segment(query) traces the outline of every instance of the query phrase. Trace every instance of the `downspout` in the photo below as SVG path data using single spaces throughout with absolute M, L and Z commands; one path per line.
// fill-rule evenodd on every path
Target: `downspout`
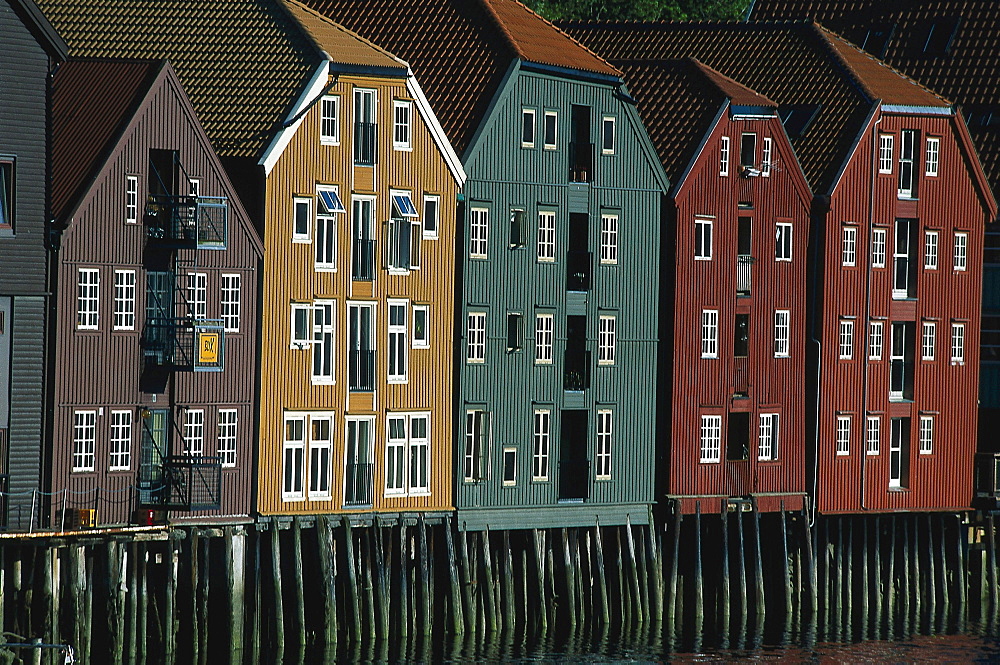
M 813 472 L 812 481 L 811 500 L 809 508 L 809 527 L 814 526 L 816 519 L 816 498 L 817 494 L 820 427 L 819 417 L 820 413 L 821 380 L 822 372 L 822 345 L 821 340 L 817 333 L 817 313 L 814 305 L 810 329 L 811 341 L 816 347 L 816 369 L 814 411 L 814 424 Z M 825 221 L 826 215 L 829 211 L 829 199 L 824 202 L 825 210 L 823 214 L 823 230 L 815 235 L 817 241 L 813 248 L 814 257 L 813 262 L 814 269 L 811 273 L 813 295 L 811 299 L 813 303 L 820 303 L 817 292 L 819 279 L 818 273 L 821 269 L 825 256 L 822 250 L 825 244 L 823 238 L 825 234 Z

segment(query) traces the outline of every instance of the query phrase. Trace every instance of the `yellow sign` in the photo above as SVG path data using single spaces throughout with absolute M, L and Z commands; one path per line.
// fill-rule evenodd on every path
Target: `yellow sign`
M 220 344 L 221 333 L 215 332 L 202 331 L 198 333 L 199 360 L 199 364 L 204 365 L 213 365 L 218 364 L 219 360 Z

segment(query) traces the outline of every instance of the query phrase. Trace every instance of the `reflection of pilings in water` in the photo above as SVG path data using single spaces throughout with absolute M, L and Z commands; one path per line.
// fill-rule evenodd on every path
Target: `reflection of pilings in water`
M 702 567 L 702 542 L 701 503 L 697 500 L 695 516 L 695 554 L 694 558 L 695 576 L 695 597 L 693 617 L 694 621 L 694 651 L 700 651 L 702 638 L 704 614 L 704 601 Z
M 719 610 L 720 644 L 721 649 L 727 649 L 729 645 L 730 617 L 730 581 L 729 562 L 730 556 L 728 532 L 728 499 L 722 499 L 721 522 L 721 537 L 722 541 L 721 554 L 720 606 Z
M 743 521 L 743 512 L 737 512 L 736 516 L 738 537 L 737 550 L 739 594 L 740 606 L 738 628 L 736 634 L 736 647 L 742 649 L 745 643 L 748 615 L 748 597 L 746 573 L 745 548 Z

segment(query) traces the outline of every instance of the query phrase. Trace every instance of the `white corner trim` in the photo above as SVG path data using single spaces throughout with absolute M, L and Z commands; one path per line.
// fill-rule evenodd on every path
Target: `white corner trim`
M 321 61 L 314 74 L 305 87 L 286 118 L 286 122 L 301 113 L 326 87 L 329 75 L 330 59 L 326 58 Z M 274 167 L 305 118 L 309 114 L 305 114 L 292 124 L 279 130 L 272 140 L 258 163 L 263 166 L 266 177 Z
M 423 92 L 411 69 L 408 66 L 406 86 L 408 91 L 415 101 L 416 105 L 443 157 L 457 183 L 459 190 L 463 187 L 467 177 L 460 159 L 454 150 Z

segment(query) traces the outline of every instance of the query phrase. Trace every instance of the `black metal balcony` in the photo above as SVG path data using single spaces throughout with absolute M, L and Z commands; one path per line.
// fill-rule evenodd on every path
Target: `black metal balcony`
M 593 143 L 571 142 L 569 145 L 569 177 L 570 182 L 581 183 L 588 183 L 593 181 L 594 149 Z
M 373 463 L 361 463 L 347 462 L 345 472 L 345 484 L 344 507 L 367 507 L 372 505 Z
M 354 129 L 354 164 L 357 166 L 374 166 L 377 159 L 377 124 L 369 122 L 355 122 Z
M 349 356 L 349 390 L 352 392 L 370 392 L 374 391 L 375 358 L 373 350 L 361 350 L 355 349 L 350 351 Z
M 228 203 L 226 197 L 150 195 L 147 200 L 144 221 L 147 236 L 150 240 L 168 247 L 193 247 L 197 249 L 223 250 L 227 248 L 228 237 Z
M 374 240 L 368 239 L 354 239 L 354 250 L 352 256 L 352 279 L 355 281 L 372 281 L 374 278 L 375 254 L 375 244 Z
M 559 461 L 559 500 L 585 500 L 589 497 L 590 459 L 565 459 Z
M 571 251 L 567 253 L 567 291 L 589 291 L 591 287 L 591 280 L 593 260 L 592 252 L 586 251 Z
M 146 490 L 140 490 L 139 497 L 140 507 L 167 510 L 218 510 L 221 506 L 221 475 L 222 461 L 221 457 L 180 455 L 165 457 L 156 474 L 159 484 Z
M 590 388 L 590 378 L 591 352 L 587 350 L 579 351 L 569 350 L 564 353 L 564 390 L 578 392 L 586 390 Z
M 225 335 L 222 320 L 193 320 L 189 318 L 156 318 L 152 317 L 147 319 L 143 334 L 143 352 L 146 359 L 154 365 L 178 370 L 201 371 L 222 371 L 224 367 Z

